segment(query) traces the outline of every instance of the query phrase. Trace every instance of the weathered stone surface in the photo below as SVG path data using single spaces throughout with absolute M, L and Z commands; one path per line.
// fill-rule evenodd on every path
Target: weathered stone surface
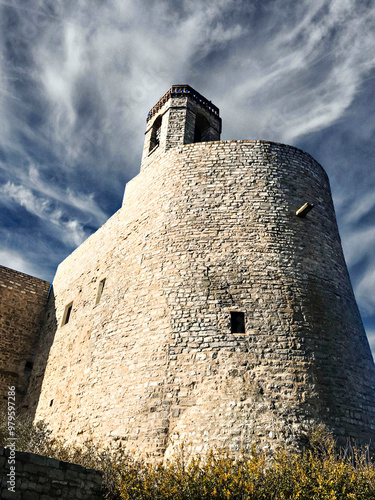
M 38 419 L 45 419 L 56 433 L 68 441 L 83 441 L 90 435 L 100 441 L 119 443 L 128 450 L 157 458 L 168 457 L 182 442 L 188 442 L 196 453 L 218 444 L 235 452 L 255 444 L 272 448 L 282 442 L 294 442 L 304 424 L 323 420 L 344 442 L 349 436 L 361 442 L 375 442 L 375 421 L 374 364 L 352 290 L 341 247 L 327 175 L 311 156 L 293 147 L 265 141 L 219 141 L 221 121 L 206 100 L 184 95 L 163 100 L 149 119 L 141 173 L 126 185 L 123 207 L 59 266 L 49 299 L 26 403 Z M 245 332 L 231 333 L 231 315 L 234 311 L 245 314 Z M 151 151 L 153 124 L 162 115 L 157 147 Z M 307 202 L 315 206 L 304 219 L 296 216 L 297 210 Z M 199 135 L 208 134 L 211 142 L 194 142 Z M 197 122 L 208 125 L 197 134 Z
M 18 409 L 21 405 L 21 400 L 27 391 L 32 365 L 34 359 L 37 336 L 40 330 L 42 318 L 47 301 L 47 297 L 50 283 L 2 266 L 0 266 L 0 411 L 7 411 L 8 397 L 8 387 L 15 386 L 16 390 L 15 404 Z
M 87 469 L 78 465 L 59 461 L 55 461 L 30 453 L 26 453 L 16 452 L 15 458 L 16 476 L 16 480 L 15 493 L 9 490 L 6 480 L 9 470 L 4 466 L 0 466 L 0 475 L 3 479 L 0 487 L 0 498 L 9 499 L 31 500 L 44 499 L 57 499 L 66 500 L 74 498 L 79 498 L 85 500 L 101 500 L 103 497 L 101 490 L 101 485 L 102 479 L 101 472 L 91 469 Z M 10 451 L 0 445 L 0 458 L 4 458 L 8 462 Z M 59 468 L 51 467 L 52 462 L 58 462 Z M 56 480 L 57 474 L 60 479 Z
M 42 337 L 51 347 L 36 417 L 46 419 L 57 433 L 69 439 L 83 439 L 90 433 L 106 441 L 120 437 L 127 449 L 162 457 L 182 442 L 191 442 L 194 450 L 220 444 L 234 450 L 248 447 L 254 442 L 269 447 L 293 437 L 303 423 L 321 419 L 339 435 L 367 441 L 374 436 L 373 361 L 353 295 L 340 244 L 327 176 L 321 166 L 305 153 L 293 147 L 263 141 L 232 141 L 189 144 L 168 150 L 127 185 L 123 208 L 60 265 L 53 284 L 54 298 Z M 230 333 L 230 311 L 245 312 L 246 334 Z M 66 305 L 73 300 L 73 311 L 69 323 L 54 330 L 49 324 L 60 323 Z M 307 200 L 316 206 L 305 219 L 298 218 L 295 213 Z M 94 306 L 98 282 L 107 279 L 99 305 Z M 37 369 L 43 372 L 43 344 Z

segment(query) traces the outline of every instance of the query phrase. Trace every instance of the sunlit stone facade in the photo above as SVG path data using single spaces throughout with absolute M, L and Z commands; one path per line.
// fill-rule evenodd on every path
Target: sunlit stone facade
M 256 445 L 272 448 L 282 442 L 297 443 L 305 426 L 315 422 L 325 422 L 342 442 L 350 437 L 359 442 L 375 442 L 375 418 L 374 365 L 344 261 L 327 175 L 311 156 L 294 147 L 265 141 L 220 141 L 221 121 L 218 108 L 188 86 L 173 86 L 153 108 L 148 118 L 141 172 L 127 184 L 122 208 L 59 265 L 49 298 L 26 403 L 37 420 L 44 418 L 55 432 L 68 440 L 82 440 L 91 435 L 105 442 L 116 441 L 135 453 L 157 457 L 170 456 L 181 443 L 188 443 L 192 452 L 201 452 L 215 445 L 235 451 Z M 315 207 L 303 218 L 295 214 L 306 203 Z

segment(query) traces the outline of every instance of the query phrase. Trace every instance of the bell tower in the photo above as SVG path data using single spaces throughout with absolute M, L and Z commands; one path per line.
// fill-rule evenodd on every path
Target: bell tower
M 143 170 L 160 155 L 172 148 L 190 143 L 199 142 L 220 141 L 221 121 L 218 108 L 188 85 L 173 85 L 148 113 L 147 122 L 141 168 Z

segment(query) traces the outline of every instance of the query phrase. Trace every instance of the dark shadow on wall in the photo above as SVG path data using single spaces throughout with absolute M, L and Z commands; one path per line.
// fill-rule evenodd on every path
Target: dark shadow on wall
M 21 414 L 30 417 L 34 419 L 40 396 L 45 373 L 51 347 L 53 343 L 58 325 L 56 315 L 55 298 L 53 286 L 51 286 L 45 311 L 41 326 L 40 332 L 36 340 L 34 348 L 34 361 L 27 386 L 24 391 L 24 395 L 21 408 Z

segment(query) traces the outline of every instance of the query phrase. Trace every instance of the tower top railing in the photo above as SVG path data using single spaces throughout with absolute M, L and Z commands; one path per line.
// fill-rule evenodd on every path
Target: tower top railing
M 208 100 L 188 85 L 173 85 L 158 101 L 150 110 L 147 117 L 148 122 L 162 107 L 169 99 L 175 97 L 179 97 L 182 95 L 191 97 L 198 102 L 211 113 L 219 117 L 219 108 L 212 104 L 212 102 Z

